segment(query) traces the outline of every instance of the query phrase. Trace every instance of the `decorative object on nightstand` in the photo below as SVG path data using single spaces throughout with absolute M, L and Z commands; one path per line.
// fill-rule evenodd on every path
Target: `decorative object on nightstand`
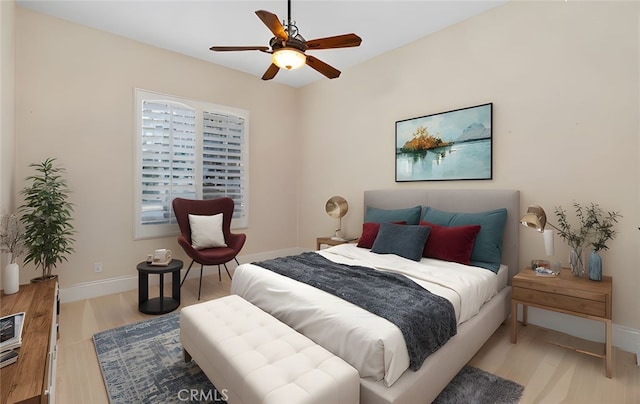
M 521 219 L 521 224 L 543 233 L 545 250 L 547 256 L 554 256 L 554 231 L 551 229 L 545 229 L 547 224 L 551 227 L 558 229 L 550 223 L 547 223 L 545 211 L 540 206 L 534 205 L 530 205 L 526 213 Z M 552 265 L 546 260 L 532 260 L 531 267 L 534 271 L 537 271 L 538 275 L 545 276 L 557 276 L 560 269 L 560 264 Z
M 331 239 L 338 241 L 348 241 L 343 238 L 342 231 L 341 221 L 348 211 L 348 203 L 343 197 L 339 196 L 333 196 L 326 202 L 325 206 L 325 210 L 327 214 L 331 217 L 339 220 L 339 225 Z
M 573 205 L 576 212 L 576 217 L 579 219 L 580 227 L 578 231 L 572 231 L 571 227 L 566 218 L 566 211 L 561 207 L 556 207 L 555 211 L 560 228 L 560 235 L 576 252 L 581 253 L 584 244 L 591 244 L 596 250 L 607 249 L 606 242 L 614 237 L 613 224 L 617 222 L 617 218 L 621 216 L 619 212 L 613 211 L 606 212 L 597 204 L 591 203 L 584 208 L 578 203 L 574 201 Z M 591 280 L 601 280 L 601 264 L 600 269 L 594 268 L 594 278 Z M 574 275 L 581 276 L 584 272 L 584 267 L 582 267 L 582 273 L 574 272 Z M 579 254 L 577 265 L 582 265 L 581 256 Z M 594 258 L 594 265 L 597 265 L 597 258 Z
M 577 217 L 579 221 L 579 227 L 575 231 L 567 221 L 566 210 L 560 206 L 555 208 L 555 212 L 560 227 L 559 234 L 570 246 L 570 264 L 573 276 L 582 277 L 585 271 L 583 257 L 583 249 L 585 244 L 594 224 L 592 218 L 585 214 L 582 206 L 578 203 L 574 201 L 573 205 L 575 209 Z
M 616 232 L 613 228 L 614 223 L 617 223 L 617 219 L 622 216 L 617 212 L 611 211 L 605 213 L 598 205 L 592 205 L 589 209 L 595 220 L 595 225 L 594 238 L 591 244 L 593 248 L 588 261 L 589 273 L 589 279 L 596 281 L 602 281 L 602 258 L 598 252 L 602 250 L 608 250 L 607 242 L 615 237 Z
M 557 230 L 561 238 L 566 241 L 570 248 L 570 261 L 571 271 L 574 276 L 583 277 L 585 270 L 582 254 L 585 244 L 592 244 L 595 250 L 607 249 L 606 242 L 614 237 L 615 233 L 613 226 L 621 216 L 619 212 L 613 211 L 606 212 L 596 204 L 592 203 L 585 207 L 574 201 L 573 205 L 579 222 L 579 227 L 574 227 L 568 222 L 566 210 L 560 206 L 555 208 L 555 214 L 558 220 L 558 227 L 546 222 L 546 214 L 540 206 L 530 205 L 526 213 L 521 220 L 522 224 L 542 232 L 547 224 Z M 594 269 L 593 280 L 601 279 L 601 259 L 594 257 L 592 261 Z M 545 247 L 552 242 L 545 238 Z M 600 261 L 600 269 L 597 268 Z

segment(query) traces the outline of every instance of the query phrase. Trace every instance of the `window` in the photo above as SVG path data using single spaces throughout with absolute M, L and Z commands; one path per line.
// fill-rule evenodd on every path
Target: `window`
M 247 145 L 248 111 L 136 89 L 136 170 L 135 239 L 169 236 L 177 234 L 178 229 L 171 203 L 175 197 L 194 199 L 210 199 L 226 196 L 234 198 L 235 206 L 232 228 L 248 227 Z

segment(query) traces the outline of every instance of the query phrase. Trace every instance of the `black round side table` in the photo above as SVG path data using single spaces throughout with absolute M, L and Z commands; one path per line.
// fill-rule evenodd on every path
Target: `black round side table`
M 180 260 L 174 259 L 166 266 L 154 266 L 149 264 L 145 261 L 138 264 L 137 269 L 139 273 L 139 311 L 148 314 L 162 314 L 170 312 L 179 307 L 180 303 L 180 272 L 184 263 Z M 157 274 L 160 276 L 159 283 L 159 297 L 149 299 L 149 284 L 148 280 L 149 274 Z M 172 273 L 172 297 L 164 297 L 164 273 Z

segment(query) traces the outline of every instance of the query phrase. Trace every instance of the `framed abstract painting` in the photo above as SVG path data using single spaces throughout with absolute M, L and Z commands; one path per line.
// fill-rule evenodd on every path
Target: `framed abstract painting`
M 447 111 L 396 122 L 395 156 L 396 160 L 395 168 L 396 182 L 459 180 L 485 180 L 492 179 L 492 102 L 487 104 Z

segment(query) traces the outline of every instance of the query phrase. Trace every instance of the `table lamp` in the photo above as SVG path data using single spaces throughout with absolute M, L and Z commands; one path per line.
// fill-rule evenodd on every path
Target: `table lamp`
M 543 208 L 537 205 L 529 205 L 528 209 L 524 216 L 520 220 L 521 224 L 527 227 L 532 228 L 542 233 L 544 238 L 545 252 L 547 256 L 554 256 L 554 233 L 552 229 L 544 229 L 547 225 L 557 230 L 559 229 L 550 223 L 547 223 L 546 213 Z
M 343 240 L 341 232 L 341 220 L 343 216 L 347 214 L 348 208 L 348 203 L 343 197 L 339 196 L 333 196 L 327 201 L 325 206 L 325 210 L 328 215 L 333 218 L 339 219 L 339 226 L 335 231 L 332 237 L 333 240 Z

